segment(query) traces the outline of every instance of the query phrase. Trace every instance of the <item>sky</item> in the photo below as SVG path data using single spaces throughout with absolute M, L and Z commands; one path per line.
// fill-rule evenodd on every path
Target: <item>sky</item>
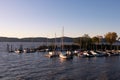
M 73 37 L 79 37 L 84 35 L 85 34 L 89 34 L 90 38 L 91 37 L 98 35 L 104 36 L 106 33 L 111 32 L 116 32 L 119 37 L 120 35 L 120 0 L 0 0 L 0 36 L 3 37 L 16 37 L 20 38 L 29 37 L 55 37 L 55 32 L 57 37 L 63 36 L 62 35 L 62 29 L 64 26 L 64 36 Z

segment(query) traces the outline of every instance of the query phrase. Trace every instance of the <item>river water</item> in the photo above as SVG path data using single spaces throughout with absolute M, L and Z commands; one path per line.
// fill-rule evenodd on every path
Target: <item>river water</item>
M 21 54 L 11 53 L 1 52 L 0 55 L 0 80 L 120 80 L 120 56 L 104 57 L 83 58 L 75 57 L 73 59 L 69 60 L 63 60 L 59 58 L 48 58 L 44 56 L 46 54 L 44 53 L 40 53 L 36 52 L 36 53 Z

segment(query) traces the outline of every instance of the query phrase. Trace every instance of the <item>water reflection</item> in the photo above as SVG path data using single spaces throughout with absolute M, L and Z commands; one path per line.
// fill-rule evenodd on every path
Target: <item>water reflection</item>
M 61 63 L 68 62 L 72 62 L 74 60 L 72 59 L 67 59 L 59 58 L 59 59 Z

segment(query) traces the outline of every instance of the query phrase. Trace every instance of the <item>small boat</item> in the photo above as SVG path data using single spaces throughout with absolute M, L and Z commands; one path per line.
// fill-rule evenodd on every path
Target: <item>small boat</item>
M 113 52 L 115 56 L 119 56 L 119 52 L 114 50 L 112 50 L 112 54 Z
M 72 59 L 73 57 L 72 52 L 68 51 L 67 52 L 63 51 L 61 53 L 60 51 L 59 57 L 63 59 Z
M 57 51 L 56 42 L 56 33 L 55 35 L 55 39 L 54 46 L 54 50 L 48 52 L 45 56 L 48 57 L 52 58 L 53 57 L 59 57 L 59 52 Z M 47 51 L 49 50 L 48 48 Z
M 27 48 L 22 51 L 25 53 L 30 53 L 30 49 Z
M 92 55 L 97 56 L 98 54 L 96 52 L 92 51 L 90 51 Z
M 103 57 L 104 55 L 105 54 L 95 51 L 90 51 L 94 56 L 99 57 Z
M 94 55 L 89 51 L 85 51 L 84 53 L 83 51 L 83 56 L 86 57 L 94 57 Z
M 18 53 L 23 53 L 23 47 L 24 46 L 20 45 L 20 48 L 14 50 L 16 51 L 13 52 Z
M 62 59 L 72 59 L 73 57 L 73 53 L 72 52 L 68 50 L 69 51 L 64 50 L 64 26 L 63 29 L 61 41 L 61 52 L 59 52 L 59 57 Z
M 111 56 L 118 56 L 119 54 L 118 53 L 108 52 L 110 55 Z
M 73 57 L 73 55 L 71 51 L 67 51 L 67 53 L 64 49 L 64 26 L 63 29 L 61 41 L 61 50 L 62 50 L 59 55 L 60 58 L 65 59 L 72 59 Z
M 93 52 L 97 53 L 96 57 L 105 57 L 106 56 L 107 58 L 108 54 L 107 53 L 100 51 L 95 51 Z
M 104 51 L 97 51 L 101 53 L 106 57 L 110 56 L 110 54 L 108 52 Z
M 76 56 L 79 56 L 82 51 L 80 50 L 76 50 L 72 53 Z
M 18 49 L 13 52 L 17 53 L 22 53 L 23 51 Z
M 51 52 L 47 52 L 49 53 L 44 56 L 51 58 L 54 57 L 59 57 L 59 53 L 56 51 L 49 51 Z
M 86 52 L 88 51 L 81 51 L 78 55 L 79 57 L 83 57 L 83 58 L 88 56 L 90 55 Z

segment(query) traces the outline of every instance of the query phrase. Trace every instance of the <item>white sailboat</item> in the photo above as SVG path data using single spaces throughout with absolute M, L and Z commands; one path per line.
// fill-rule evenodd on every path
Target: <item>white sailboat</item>
M 65 51 L 64 48 L 64 26 L 63 29 L 61 42 L 62 44 L 61 43 L 62 47 L 62 49 L 59 55 L 60 58 L 65 59 L 72 59 L 73 57 L 72 53 L 69 51 Z
M 63 59 L 72 59 L 73 57 L 72 53 L 69 51 L 65 52 L 67 51 L 64 51 L 60 52 L 60 53 L 59 57 Z
M 14 52 L 17 53 L 23 53 L 23 45 L 20 45 L 20 48 L 15 50 Z
M 44 55 L 51 58 L 52 57 L 58 57 L 59 55 L 59 54 L 56 50 L 56 33 L 55 35 L 55 39 L 54 46 L 54 50 L 53 51 L 49 51 L 48 54 Z

